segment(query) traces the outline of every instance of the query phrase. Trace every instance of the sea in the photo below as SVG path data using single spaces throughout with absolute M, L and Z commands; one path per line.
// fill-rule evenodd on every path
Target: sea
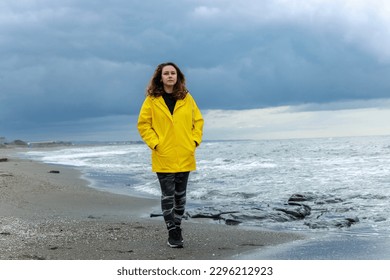
M 254 227 L 279 231 L 289 231 L 324 237 L 334 240 L 355 240 L 349 246 L 356 247 L 348 253 L 344 250 L 336 250 L 316 256 L 316 250 L 311 251 L 311 258 L 337 258 L 337 251 L 341 258 L 356 258 L 356 254 L 360 254 L 361 258 L 378 259 L 390 259 L 390 136 L 271 140 L 204 141 L 196 152 L 197 170 L 190 173 L 187 194 L 187 219 L 207 219 L 214 223 L 222 223 L 232 226 Z M 47 149 L 34 148 L 24 152 L 23 157 L 48 163 L 70 166 L 79 169 L 90 182 L 93 188 L 118 194 L 159 199 L 160 189 L 156 174 L 151 171 L 151 151 L 144 143 L 138 142 L 125 143 L 105 142 L 89 144 L 81 143 L 70 146 Z M 157 210 L 152 215 L 157 216 L 161 213 Z M 293 255 L 290 258 L 306 257 Z

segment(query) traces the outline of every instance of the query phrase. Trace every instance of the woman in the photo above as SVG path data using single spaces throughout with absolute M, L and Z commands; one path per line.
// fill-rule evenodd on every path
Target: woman
M 157 173 L 161 189 L 161 206 L 164 218 L 168 231 L 168 246 L 175 248 L 183 248 L 183 242 L 181 222 L 185 209 L 187 184 L 190 171 L 196 170 L 195 149 L 200 145 L 202 138 L 204 121 L 200 111 L 185 85 L 185 78 L 182 72 L 174 63 L 169 62 L 158 65 L 147 88 L 146 97 L 139 114 L 138 123 L 138 130 L 142 138 L 152 151 L 152 171 Z

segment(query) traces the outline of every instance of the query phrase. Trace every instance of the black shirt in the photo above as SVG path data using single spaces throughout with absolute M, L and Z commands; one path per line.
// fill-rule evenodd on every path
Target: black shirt
M 177 100 L 176 99 L 172 94 L 165 93 L 164 92 L 162 96 L 165 102 L 171 113 L 172 116 L 174 111 L 175 105 Z

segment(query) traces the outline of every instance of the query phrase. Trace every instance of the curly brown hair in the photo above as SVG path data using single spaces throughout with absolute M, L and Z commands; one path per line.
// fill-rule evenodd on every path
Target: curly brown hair
M 164 87 L 161 79 L 162 75 L 162 71 L 165 66 L 172 66 L 176 69 L 177 75 L 177 81 L 173 89 L 172 95 L 177 99 L 184 99 L 188 92 L 188 91 L 185 85 L 185 77 L 178 66 L 172 62 L 167 62 L 159 65 L 157 67 L 147 87 L 146 92 L 146 96 L 157 97 L 162 96 L 164 92 Z

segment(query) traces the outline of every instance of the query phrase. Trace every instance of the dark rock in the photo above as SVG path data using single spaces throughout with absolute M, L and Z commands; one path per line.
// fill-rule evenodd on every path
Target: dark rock
M 341 221 L 336 221 L 334 222 L 334 226 L 340 228 L 349 227 L 354 223 L 352 223 L 348 220 L 343 220 Z
M 0 162 L 7 162 L 8 160 L 8 158 L 0 158 Z
M 355 218 L 346 218 L 346 220 L 352 224 L 356 223 L 360 221 L 358 217 L 353 217 Z
M 288 202 L 299 202 L 306 201 L 308 200 L 305 195 L 299 194 L 293 194 L 288 200 Z
M 331 204 L 343 202 L 344 201 L 340 198 L 328 198 L 330 199 L 326 199 L 325 202 L 327 204 Z
M 329 228 L 330 224 L 323 221 L 319 222 L 309 222 L 303 223 L 307 226 L 312 229 L 325 229 Z
M 61 172 L 57 170 L 52 170 L 50 171 L 49 172 L 49 173 L 58 174 Z
M 243 222 L 240 222 L 242 221 L 231 219 L 226 219 L 225 222 L 226 225 L 237 225 Z
M 161 213 L 151 213 L 150 216 L 151 218 L 156 217 L 160 217 L 164 215 Z
M 274 209 L 277 211 L 281 211 L 287 214 L 293 218 L 294 219 L 303 219 L 311 214 L 311 209 L 308 205 L 296 203 L 291 203 L 287 204 L 290 206 L 294 206 L 296 207 L 277 208 Z
M 239 213 L 239 211 L 226 211 L 226 212 L 208 213 L 199 213 L 188 216 L 191 218 L 208 218 L 216 220 L 224 219 L 220 216 L 223 215 L 228 214 Z
M 86 218 L 91 219 L 98 219 L 100 218 L 92 215 L 90 215 Z
M 283 212 L 277 212 L 275 213 L 270 213 L 269 215 L 269 219 L 274 222 L 287 222 L 292 220 L 291 216 Z
M 348 228 L 359 222 L 359 218 L 354 217 L 354 210 L 344 198 L 339 198 L 327 193 L 313 194 L 315 193 L 305 193 L 303 194 L 292 194 L 286 202 L 275 203 L 275 202 L 248 201 L 248 203 L 239 203 L 232 202 L 231 204 L 221 205 L 218 204 L 189 209 L 186 213 L 188 218 L 203 218 L 215 220 L 220 223 L 224 223 L 228 225 L 248 224 L 253 225 L 269 225 L 286 222 L 293 222 L 300 226 L 301 224 L 313 229 Z M 386 221 L 387 218 L 378 216 L 375 221 Z M 163 215 L 159 213 L 149 215 L 152 217 L 159 217 Z
M 232 213 L 228 215 L 230 219 L 231 218 L 232 218 L 236 220 L 242 220 L 246 221 L 251 220 L 263 220 L 269 218 L 269 216 L 267 212 L 262 209 L 253 209 L 249 210 L 243 210 L 242 212 L 236 213 Z M 222 215 L 220 216 L 226 219 L 227 219 L 226 215 Z

